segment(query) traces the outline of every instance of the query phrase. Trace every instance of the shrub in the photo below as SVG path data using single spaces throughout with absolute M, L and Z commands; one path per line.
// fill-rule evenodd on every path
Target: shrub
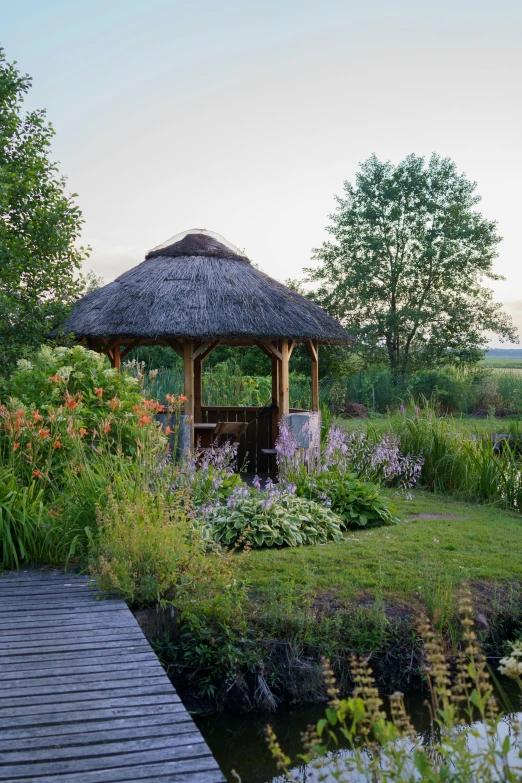
M 160 407 L 155 401 L 143 399 L 133 379 L 108 367 L 104 356 L 79 346 L 54 348 L 42 347 L 32 361 L 21 359 L 17 369 L 1 390 L 4 401 L 10 400 L 4 407 L 4 420 L 11 416 L 14 429 L 8 430 L 8 434 L 24 436 L 16 440 L 22 448 L 29 439 L 35 447 L 34 433 L 39 446 L 58 442 L 62 445 L 56 451 L 54 463 L 60 455 L 68 462 L 75 437 L 86 438 L 95 445 L 103 438 L 114 450 L 118 448 L 129 454 L 135 454 L 144 426 L 151 430 L 152 416 Z
M 394 514 L 395 510 L 394 506 L 380 496 L 377 487 L 369 482 L 363 482 L 354 474 L 336 474 L 332 472 L 318 474 L 315 478 L 311 478 L 297 489 L 298 494 L 327 504 L 341 519 L 344 527 L 371 527 L 383 525 L 395 524 L 400 521 Z
M 190 502 L 182 491 L 174 494 L 168 500 L 160 494 L 143 489 L 133 492 L 122 487 L 117 496 L 109 490 L 109 499 L 105 507 L 98 512 L 98 535 L 90 535 L 90 568 L 104 591 L 118 590 L 131 605 L 144 605 L 167 601 L 184 603 L 202 596 L 205 600 L 230 588 L 233 582 L 230 566 L 226 557 L 218 548 L 209 547 L 200 534 L 194 517 L 190 511 Z
M 253 495 L 249 497 L 236 497 L 229 506 L 219 508 L 207 517 L 212 537 L 224 545 L 247 544 L 256 548 L 276 546 L 296 546 L 307 544 L 325 543 L 330 540 L 342 539 L 340 519 L 328 509 L 318 503 L 302 498 L 285 495 L 271 496 Z

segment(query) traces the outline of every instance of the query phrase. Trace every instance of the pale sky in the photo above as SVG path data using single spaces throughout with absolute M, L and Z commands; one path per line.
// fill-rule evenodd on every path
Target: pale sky
M 522 271 L 520 246 L 522 159 L 522 3 L 511 0 L 365 0 L 192 0 L 62 0 L 28 0 L 17 4 L 0 0 L 0 45 L 34 81 L 26 106 L 46 109 L 57 133 L 53 151 L 85 217 L 83 240 L 94 248 L 87 266 L 108 281 L 142 260 L 147 250 L 180 231 L 196 227 L 219 232 L 240 248 L 267 273 L 281 280 L 300 275 L 312 252 L 326 237 L 324 230 L 345 180 L 353 181 L 358 164 L 372 154 L 397 162 L 410 153 L 447 155 L 478 185 L 483 215 L 497 220 L 502 241 L 496 270 L 508 279 L 493 286 L 522 331 Z

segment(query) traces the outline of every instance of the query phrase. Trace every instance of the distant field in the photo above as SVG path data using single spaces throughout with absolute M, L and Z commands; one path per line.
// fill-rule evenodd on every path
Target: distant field
M 480 362 L 480 366 L 498 370 L 522 370 L 522 358 L 508 358 L 502 357 L 496 358 L 487 358 Z
M 522 432 L 522 425 L 520 425 L 516 417 L 506 418 L 482 418 L 464 417 L 456 415 L 451 417 L 455 427 L 463 432 L 480 434 L 491 433 L 515 433 Z M 392 430 L 394 423 L 399 425 L 401 418 L 401 414 L 394 414 L 388 417 L 383 417 L 364 419 L 357 418 L 353 419 L 338 419 L 344 428 L 350 431 L 366 431 L 369 427 L 383 434 Z

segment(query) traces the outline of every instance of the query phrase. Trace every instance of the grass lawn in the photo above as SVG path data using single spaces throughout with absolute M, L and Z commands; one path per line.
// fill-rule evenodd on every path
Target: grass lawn
M 464 580 L 493 585 L 500 583 L 522 584 L 522 516 L 495 508 L 457 502 L 453 499 L 416 490 L 410 501 L 389 490 L 387 494 L 395 504 L 402 524 L 368 530 L 360 529 L 346 535 L 345 541 L 313 546 L 275 550 L 252 551 L 242 562 L 241 571 L 247 579 L 256 602 L 281 612 L 292 607 L 311 605 L 323 596 L 340 607 L 347 607 L 367 598 L 382 598 L 387 602 L 404 602 L 425 606 L 431 614 L 445 607 L 452 599 L 453 590 Z M 489 598 L 494 602 L 494 587 Z
M 514 432 L 518 429 L 522 435 L 522 423 L 518 420 L 522 417 L 488 418 L 477 418 L 455 415 L 450 418 L 457 430 L 470 434 L 477 433 L 481 434 L 488 433 L 505 433 Z M 393 429 L 394 423 L 398 423 L 402 414 L 394 414 L 389 417 L 385 416 L 366 419 L 362 418 L 348 419 L 338 419 L 339 423 L 349 431 L 366 431 L 369 427 L 379 432 L 385 433 Z

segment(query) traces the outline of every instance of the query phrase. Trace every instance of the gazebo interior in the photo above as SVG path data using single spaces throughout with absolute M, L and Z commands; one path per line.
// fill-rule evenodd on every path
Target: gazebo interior
M 178 235 L 150 251 L 142 263 L 126 272 L 114 281 L 80 299 L 73 309 L 63 329 L 89 348 L 106 354 L 114 368 L 120 370 L 122 362 L 136 347 L 158 345 L 171 347 L 183 360 L 185 405 L 182 440 L 183 450 L 208 447 L 219 435 L 238 439 L 238 466 L 247 463 L 248 472 L 262 473 L 271 471 L 274 446 L 280 419 L 286 416 L 297 435 L 307 420 L 319 427 L 319 389 L 318 356 L 319 344 L 352 344 L 353 340 L 338 322 L 307 298 L 283 285 L 254 267 L 243 253 L 217 234 L 197 229 Z M 272 370 L 272 398 L 264 408 L 226 406 L 203 406 L 203 361 L 220 345 L 256 346 L 270 358 Z M 305 344 L 311 360 L 311 411 L 299 411 L 290 409 L 289 361 L 297 343 Z

